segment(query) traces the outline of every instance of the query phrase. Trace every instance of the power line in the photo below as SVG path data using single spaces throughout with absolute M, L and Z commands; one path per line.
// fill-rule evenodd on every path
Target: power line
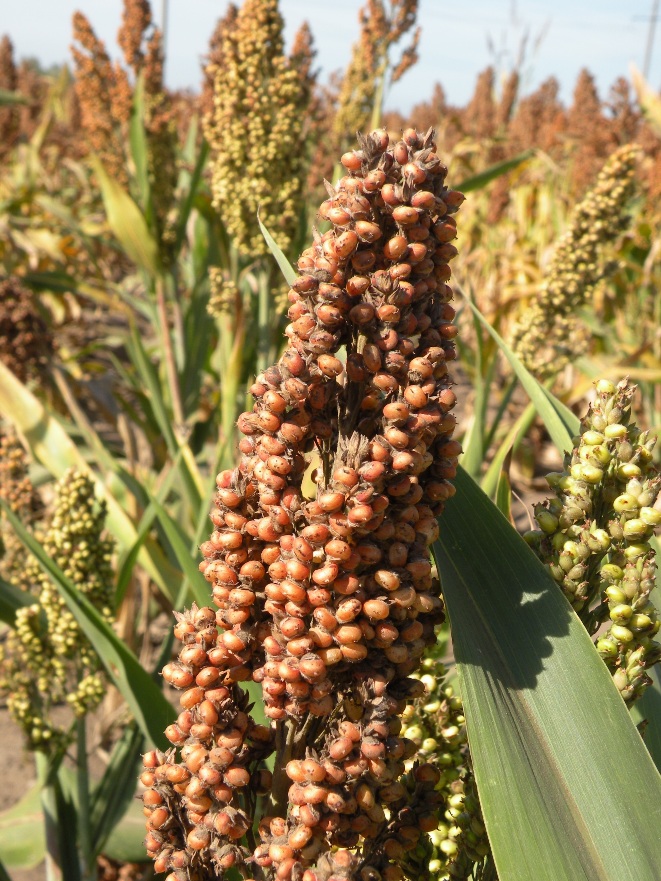
M 653 0 L 652 12 L 649 18 L 649 22 L 643 69 L 643 75 L 647 81 L 649 76 L 656 25 L 658 14 L 659 0 Z

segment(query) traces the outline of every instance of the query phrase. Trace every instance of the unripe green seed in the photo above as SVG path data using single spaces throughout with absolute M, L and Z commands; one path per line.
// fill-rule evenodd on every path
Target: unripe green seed
M 625 602 L 627 597 L 624 591 L 620 588 L 614 585 L 609 585 L 609 587 L 605 589 L 605 593 L 609 601 L 615 603 L 620 604 Z
M 633 615 L 633 610 L 631 606 L 624 603 L 619 603 L 610 610 L 610 619 L 617 624 L 626 624 Z
M 604 395 L 614 395 L 617 390 L 615 386 L 612 381 L 605 379 L 599 379 L 595 385 L 597 393 Z
M 638 509 L 638 503 L 636 497 L 627 492 L 620 495 L 613 501 L 613 508 L 616 512 L 621 513 Z
M 597 529 L 586 537 L 586 542 L 591 551 L 596 552 L 605 552 L 610 548 L 611 542 L 611 538 L 605 529 Z
M 645 506 L 640 508 L 639 517 L 648 527 L 655 527 L 661 524 L 661 511 L 655 508 Z
M 611 635 L 620 643 L 630 643 L 633 639 L 633 634 L 631 630 L 618 624 L 613 624 L 610 631 Z
M 597 650 L 602 657 L 607 659 L 616 657 L 619 652 L 618 645 L 615 639 L 610 636 L 600 637 L 596 644 Z
M 649 551 L 649 543 L 633 543 L 624 549 L 624 555 L 629 560 L 633 560 Z
M 626 437 L 627 433 L 627 427 L 619 423 L 614 423 L 606 426 L 604 430 L 604 434 L 607 439 L 617 439 Z
M 592 446 L 596 446 L 600 444 L 604 441 L 604 436 L 602 433 L 592 430 L 588 430 L 582 435 L 582 439 L 583 443 Z
M 558 518 L 553 515 L 550 511 L 541 508 L 538 513 L 536 513 L 535 518 L 541 530 L 548 535 L 554 534 L 558 527 Z
M 641 519 L 635 518 L 624 522 L 623 529 L 624 537 L 628 540 L 638 540 L 643 539 L 650 534 L 651 527 L 650 527 Z

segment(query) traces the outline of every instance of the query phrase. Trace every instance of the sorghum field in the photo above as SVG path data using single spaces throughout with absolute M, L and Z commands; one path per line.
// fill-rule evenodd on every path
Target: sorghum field
M 73 16 L 71 65 L 48 75 L 15 57 L 10 35 L 0 41 L 0 687 L 3 733 L 0 881 L 134 881 L 159 877 L 174 881 L 657 881 L 661 875 L 661 647 L 654 595 L 661 506 L 656 438 L 661 424 L 661 99 L 641 78 L 617 80 L 604 96 L 584 69 L 566 107 L 554 78 L 526 94 L 515 69 L 506 78 L 487 67 L 466 107 L 449 106 L 440 80 L 407 117 L 382 111 L 384 90 L 417 62 L 418 0 L 368 0 L 359 15 L 351 64 L 323 86 L 318 82 L 313 35 L 304 25 L 287 51 L 277 0 L 247 0 L 230 8 L 211 36 L 198 94 L 173 93 L 164 86 L 162 41 L 147 0 L 125 0 L 114 63 L 85 15 Z

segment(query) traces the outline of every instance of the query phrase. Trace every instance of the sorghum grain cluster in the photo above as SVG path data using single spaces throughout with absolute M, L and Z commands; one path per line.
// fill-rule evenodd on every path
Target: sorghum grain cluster
M 66 746 L 71 735 L 71 729 L 54 721 L 50 711 L 57 705 L 66 702 L 76 716 L 82 716 L 98 706 L 105 692 L 104 679 L 97 654 L 82 633 L 53 583 L 33 559 L 25 565 L 21 586 L 34 596 L 34 603 L 17 610 L 15 629 L 8 638 L 2 654 L 0 688 L 7 693 L 7 706 L 12 717 L 24 731 L 30 749 L 48 749 Z M 55 507 L 42 543 L 43 549 L 107 620 L 111 620 L 112 572 L 110 562 L 112 542 L 104 536 L 105 506 L 95 502 L 93 485 L 87 475 L 69 470 L 57 484 Z
M 573 451 L 565 457 L 565 470 L 546 477 L 557 496 L 535 510 L 539 530 L 526 536 L 589 630 L 593 634 L 607 623 L 609 629 L 597 638 L 597 649 L 613 674 L 614 681 L 627 704 L 632 704 L 651 682 L 646 670 L 661 659 L 661 646 L 654 638 L 660 625 L 650 594 L 655 582 L 655 553 L 648 541 L 661 521 L 661 511 L 655 505 L 661 484 L 661 479 L 651 459 L 655 440 L 631 422 L 631 401 L 636 388 L 625 379 L 617 387 L 607 379 L 596 382 L 596 398 L 581 426 L 581 434 Z
M 598 284 L 617 270 L 617 263 L 609 259 L 605 248 L 619 237 L 626 228 L 628 220 L 627 207 L 633 192 L 635 171 L 639 150 L 630 144 L 614 152 L 600 173 L 594 186 L 574 211 L 569 228 L 557 245 L 543 285 L 536 298 L 514 329 L 512 342 L 516 353 L 534 374 L 541 377 L 554 375 L 587 349 L 588 340 L 580 322 L 578 313 Z
M 436 153 L 432 135 L 409 130 L 392 146 L 385 131 L 375 131 L 341 159 L 348 173 L 329 192 L 319 214 L 330 226 L 298 259 L 298 275 L 289 292 L 288 344 L 278 363 L 258 375 L 251 389 L 255 406 L 239 418 L 241 460 L 237 468 L 219 473 L 211 539 L 203 544 L 201 570 L 211 585 L 217 611 L 197 609 L 181 618 L 174 633 L 186 643 L 177 660 L 163 671 L 168 682 L 183 689 L 181 715 L 166 735 L 180 751 L 146 756 L 148 850 L 171 879 L 210 878 L 231 864 L 247 876 L 314 881 L 341 878 L 399 880 L 406 854 L 416 849 L 423 832 L 437 828 L 439 770 L 428 763 L 405 768 L 417 745 L 402 734 L 401 714 L 409 701 L 424 693 L 423 683 L 411 677 L 444 614 L 427 547 L 438 535 L 437 518 L 451 494 L 459 446 L 452 438 L 454 396 L 447 363 L 455 358 L 450 260 L 456 255 L 454 214 L 464 197 L 445 185 L 446 169 Z M 269 730 L 250 720 L 242 681 L 261 682 Z M 258 827 L 259 841 L 250 840 L 257 796 L 265 787 L 271 791 Z M 304 491 L 313 453 L 317 460 L 315 492 Z M 275 748 L 276 756 L 272 779 L 260 763 Z

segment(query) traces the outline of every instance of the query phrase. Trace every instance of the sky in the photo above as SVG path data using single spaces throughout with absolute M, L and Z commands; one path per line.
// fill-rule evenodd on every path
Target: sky
M 430 97 L 434 82 L 441 81 L 449 103 L 463 105 L 471 96 L 478 72 L 491 63 L 503 78 L 521 58 L 524 92 L 529 92 L 552 74 L 560 80 L 562 100 L 569 101 L 579 70 L 585 66 L 595 75 L 600 94 L 606 99 L 609 87 L 618 76 L 628 76 L 632 61 L 642 70 L 653 0 L 463 0 L 420 0 L 418 21 L 422 27 L 419 61 L 387 95 L 385 107 L 406 112 L 412 105 Z M 10 34 L 17 57 L 35 56 L 46 66 L 68 60 L 72 12 L 78 8 L 86 14 L 113 56 L 117 54 L 115 38 L 121 16 L 122 0 L 0 0 L 0 32 Z M 279 0 L 289 44 L 298 26 L 307 19 L 314 35 L 322 81 L 332 72 L 345 67 L 358 32 L 357 14 L 364 0 Z M 170 87 L 199 89 L 201 58 L 205 54 L 212 29 L 227 6 L 226 0 L 168 0 L 168 12 L 166 78 Z M 661 80 L 661 20 L 656 29 L 649 80 L 657 88 Z M 151 0 L 155 21 L 160 22 L 164 0 Z

